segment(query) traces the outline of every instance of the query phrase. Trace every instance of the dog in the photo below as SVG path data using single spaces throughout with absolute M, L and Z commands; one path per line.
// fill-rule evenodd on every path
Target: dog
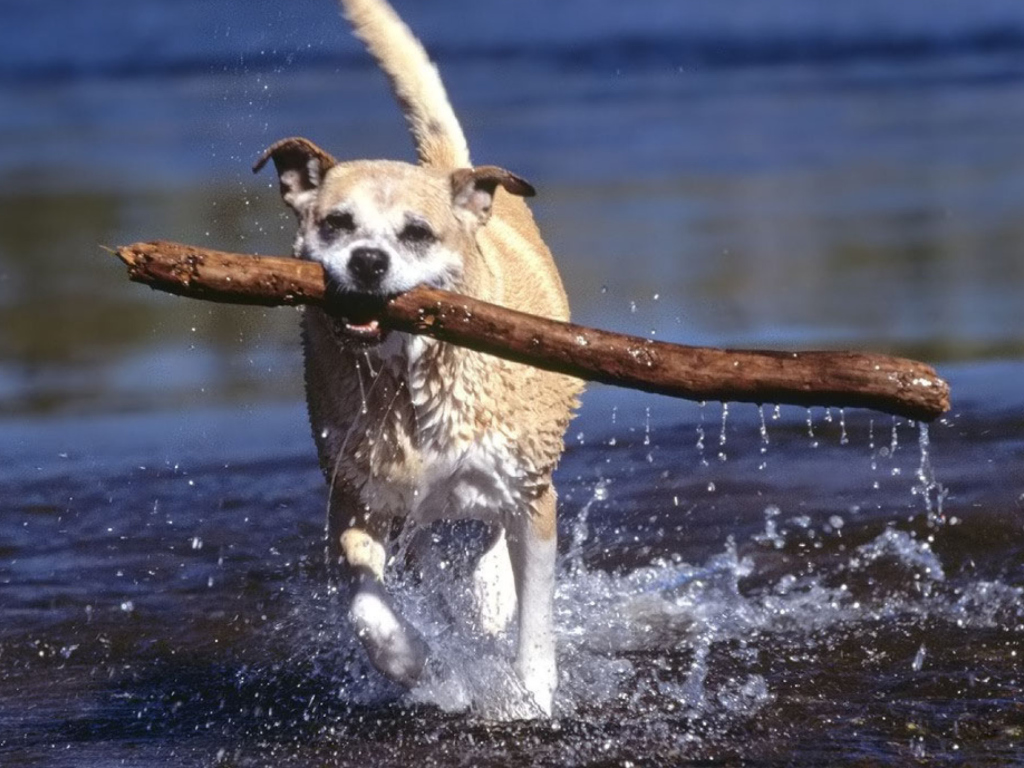
M 385 0 L 340 0 L 343 11 L 388 78 L 411 132 L 420 164 L 383 160 L 339 161 L 305 138 L 287 138 L 266 149 L 253 170 L 274 162 L 283 199 L 299 220 L 293 254 L 321 264 L 345 316 L 307 307 L 302 322 L 308 412 L 322 468 L 329 484 L 328 556 L 340 574 L 350 620 L 373 666 L 391 680 L 412 688 L 422 676 L 431 650 L 420 632 L 396 610 L 383 582 L 393 521 L 425 527 L 438 520 L 477 519 L 489 524 L 491 535 L 471 574 L 475 622 L 484 631 L 500 634 L 517 615 L 515 671 L 540 712 L 550 715 L 558 680 L 553 615 L 556 556 L 556 495 L 551 475 L 564 449 L 564 436 L 582 386 L 579 381 L 429 339 L 382 329 L 374 314 L 390 297 L 419 285 L 437 287 L 534 314 L 567 321 L 569 309 L 561 278 L 523 198 L 534 195 L 534 187 L 513 173 L 494 166 L 472 167 L 466 140 L 438 74 L 420 43 Z

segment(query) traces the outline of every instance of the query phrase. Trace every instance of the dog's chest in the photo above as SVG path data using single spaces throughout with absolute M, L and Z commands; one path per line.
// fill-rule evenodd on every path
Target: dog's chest
M 523 501 L 522 466 L 505 446 L 485 436 L 479 441 L 462 447 L 428 448 L 421 452 L 421 470 L 409 514 L 420 520 L 429 521 L 442 518 L 457 519 L 464 518 L 493 519 L 518 508 Z
M 370 476 L 363 488 L 363 500 L 372 507 L 388 507 L 393 514 L 410 516 L 421 521 L 464 518 L 493 519 L 521 508 L 531 491 L 535 472 L 517 448 L 513 430 L 502 421 L 500 408 L 487 407 L 484 382 L 460 366 L 444 365 L 430 353 L 435 349 L 415 341 L 409 345 L 405 390 L 408 396 L 408 411 L 404 419 L 398 409 L 392 411 L 393 418 L 403 420 L 397 431 L 405 450 L 394 453 L 389 463 L 383 450 L 371 463 Z

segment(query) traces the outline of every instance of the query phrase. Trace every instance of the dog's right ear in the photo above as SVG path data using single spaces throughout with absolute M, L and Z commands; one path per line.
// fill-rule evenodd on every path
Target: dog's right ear
M 469 214 L 476 223 L 481 226 L 487 222 L 490 216 L 493 200 L 497 187 L 500 186 L 511 194 L 522 197 L 531 197 L 536 194 L 535 188 L 523 179 L 502 168 L 494 166 L 481 166 L 474 168 L 460 168 L 452 172 L 450 176 L 453 204 L 456 210 Z
M 300 219 L 316 197 L 317 191 L 326 172 L 338 162 L 332 156 L 307 139 L 299 137 L 291 137 L 276 142 L 264 151 L 253 167 L 253 173 L 259 172 L 269 160 L 273 161 L 279 176 L 280 191 L 284 201 L 296 214 Z

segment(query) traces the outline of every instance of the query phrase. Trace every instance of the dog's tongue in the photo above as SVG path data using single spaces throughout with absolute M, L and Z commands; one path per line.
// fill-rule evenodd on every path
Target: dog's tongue
M 380 331 L 379 323 L 377 319 L 373 319 L 364 323 L 355 323 L 349 322 L 348 324 L 349 328 L 357 332 L 364 333 L 376 333 Z

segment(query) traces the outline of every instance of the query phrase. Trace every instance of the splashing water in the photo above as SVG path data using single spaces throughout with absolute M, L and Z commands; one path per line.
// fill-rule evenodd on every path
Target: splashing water
M 691 440 L 693 421 L 682 429 L 660 428 L 654 472 L 646 459 L 646 410 L 636 409 L 637 435 L 609 451 L 604 430 L 567 453 L 560 482 L 565 515 L 555 605 L 560 675 L 554 719 L 541 719 L 514 674 L 515 628 L 495 638 L 481 633 L 471 619 L 468 573 L 482 538 L 469 530 L 451 538 L 433 530 L 413 569 L 402 565 L 413 544 L 402 539 L 386 578 L 397 607 L 427 638 L 433 653 L 418 687 L 404 692 L 373 670 L 346 619 L 344 603 L 326 584 L 317 551 L 321 478 L 303 462 L 237 462 L 225 474 L 220 456 L 205 472 L 193 461 L 188 492 L 170 463 L 165 477 L 146 474 L 146 492 L 112 507 L 139 532 L 127 548 L 117 533 L 101 542 L 114 550 L 118 577 L 79 559 L 75 567 L 109 590 L 89 590 L 88 611 L 74 604 L 77 619 L 50 633 L 53 649 L 6 642 L 7 696 L 27 713 L 41 684 L 65 719 L 69 679 L 94 690 L 99 677 L 106 704 L 83 694 L 74 705 L 79 731 L 103 735 L 105 727 L 174 744 L 187 737 L 230 764 L 236 743 L 252 752 L 235 764 L 262 764 L 275 755 L 299 764 L 326 764 L 351 749 L 387 751 L 383 765 L 407 764 L 410 756 L 450 738 L 468 761 L 495 762 L 506 746 L 527 745 L 502 764 L 597 762 L 610 754 L 615 765 L 648 753 L 666 764 L 752 749 L 787 750 L 808 722 L 813 735 L 802 737 L 808 765 L 830 763 L 818 745 L 839 723 L 862 717 L 868 729 L 905 741 L 900 757 L 937 753 L 935 732 L 951 732 L 949 706 L 930 709 L 934 700 L 965 702 L 1012 736 L 1024 591 L 1010 571 L 977 572 L 973 543 L 994 524 L 1019 532 L 1015 518 L 928 525 L 944 495 L 934 478 L 931 439 L 919 436 L 923 457 L 900 452 L 907 480 L 892 479 L 884 456 L 885 490 L 875 494 L 866 462 L 850 461 L 850 473 L 826 471 L 848 457 L 820 431 L 821 447 L 810 451 L 802 416 L 771 426 L 774 472 L 733 474 L 761 460 L 760 417 L 735 407 L 730 415 L 730 464 L 701 468 Z M 108 497 L 136 485 L 118 476 L 105 480 L 106 493 L 80 517 L 86 532 L 111 519 Z M 243 511 L 206 522 L 194 516 L 199 491 Z M 722 492 L 707 497 L 702 491 L 712 471 Z M 153 588 L 151 572 L 170 575 L 161 589 Z M 49 518 L 35 514 L 25 520 L 37 527 Z M 39 650 L 54 657 L 49 667 L 37 658 Z M 879 685 L 893 694 L 880 701 Z
M 783 511 L 773 504 L 764 510 L 764 527 L 742 549 L 728 536 L 723 550 L 698 566 L 676 557 L 655 559 L 650 565 L 615 573 L 586 565 L 584 553 L 591 535 L 586 522 L 595 504 L 609 502 L 608 484 L 599 481 L 573 526 L 569 548 L 560 561 L 555 606 L 561 673 L 555 716 L 574 717 L 606 707 L 624 708 L 628 716 L 642 716 L 649 707 L 691 718 L 752 719 L 776 698 L 763 672 L 765 639 L 797 633 L 803 637 L 847 631 L 851 626 L 908 616 L 956 622 L 996 622 L 1009 611 L 1020 616 L 1021 590 L 979 580 L 968 589 L 946 589 L 947 574 L 932 546 L 906 531 L 887 528 L 871 540 L 849 550 L 830 573 L 784 572 L 752 589 L 743 584 L 757 575 L 755 561 L 761 551 L 788 552 L 809 529 L 806 519 L 793 518 L 790 525 L 781 524 Z M 390 585 L 400 610 L 422 631 L 433 649 L 433 661 L 422 683 L 406 695 L 372 673 L 340 617 L 324 618 L 338 607 L 306 609 L 301 614 L 321 616 L 320 629 L 295 634 L 318 637 L 319 653 L 346 659 L 338 690 L 347 700 L 369 704 L 396 699 L 498 722 L 538 716 L 511 667 L 514 653 L 513 631 L 494 639 L 481 634 L 468 619 L 469 596 L 463 570 L 443 551 L 418 569 L 419 579 L 395 578 Z M 919 672 L 926 656 L 923 643 L 910 668 Z M 725 678 L 712 672 L 728 659 L 733 672 Z M 879 592 L 875 586 L 881 579 L 890 585 Z

